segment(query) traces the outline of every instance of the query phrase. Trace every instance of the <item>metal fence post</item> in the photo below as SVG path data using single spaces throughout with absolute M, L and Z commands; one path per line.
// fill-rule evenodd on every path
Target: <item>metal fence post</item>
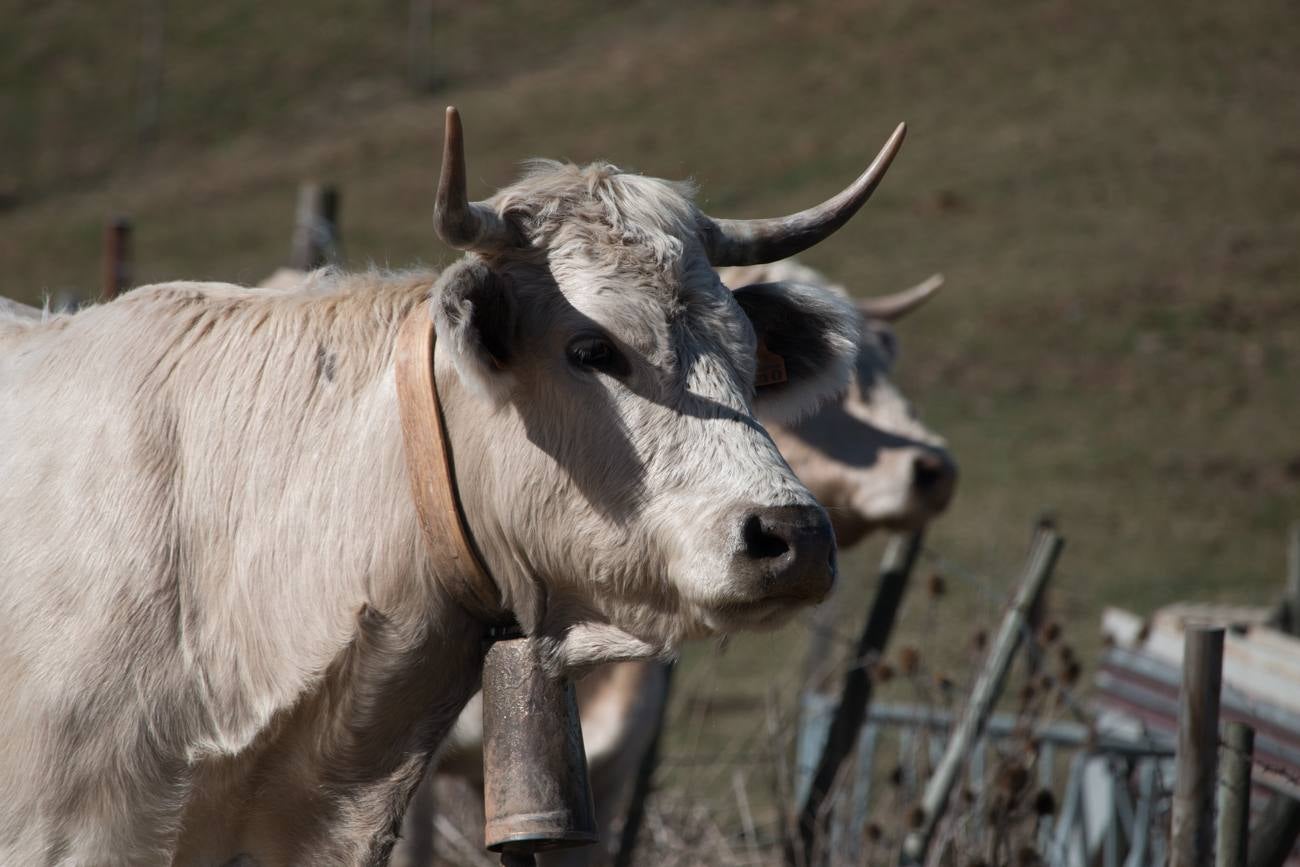
M 1159 758 L 1148 758 L 1138 762 L 1138 798 L 1134 821 L 1134 828 L 1130 843 L 1129 855 L 1123 867 L 1145 867 L 1148 843 L 1155 806 L 1157 775 Z

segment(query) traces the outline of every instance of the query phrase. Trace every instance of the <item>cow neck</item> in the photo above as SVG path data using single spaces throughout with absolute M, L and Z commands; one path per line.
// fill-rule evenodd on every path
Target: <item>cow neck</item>
M 432 572 L 452 597 L 484 625 L 487 636 L 513 632 L 514 617 L 504 609 L 498 589 L 472 540 L 456 485 L 453 458 L 446 431 L 434 373 L 435 327 L 426 305 L 418 304 L 405 318 L 400 327 L 395 355 L 395 374 L 405 456 L 415 507 L 432 563 Z

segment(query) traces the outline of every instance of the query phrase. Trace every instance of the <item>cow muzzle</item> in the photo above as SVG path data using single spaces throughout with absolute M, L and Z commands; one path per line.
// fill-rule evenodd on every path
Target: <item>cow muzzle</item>
M 732 573 L 743 585 L 753 589 L 757 602 L 797 605 L 819 603 L 832 589 L 837 571 L 835 537 L 825 510 L 815 504 L 752 508 L 743 511 L 739 521 L 739 545 L 732 558 Z
M 949 504 L 955 491 L 958 473 L 956 464 L 944 450 L 926 448 L 920 450 L 912 460 L 911 471 L 911 488 L 929 517 L 943 512 Z

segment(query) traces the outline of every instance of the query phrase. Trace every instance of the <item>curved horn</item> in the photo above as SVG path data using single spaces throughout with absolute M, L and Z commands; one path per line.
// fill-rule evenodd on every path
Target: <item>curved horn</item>
M 900 147 L 906 131 L 906 125 L 900 123 L 871 164 L 850 186 L 834 197 L 814 207 L 785 217 L 751 220 L 734 220 L 705 218 L 704 239 L 710 262 L 715 266 L 762 264 L 793 256 L 823 240 L 844 225 L 868 199 L 880 182 Z
M 462 125 L 457 108 L 450 106 L 446 110 L 446 122 L 442 165 L 434 212 L 434 223 L 439 238 L 455 249 L 486 252 L 519 245 L 520 239 L 514 229 L 489 206 L 483 203 L 467 201 L 467 187 Z
M 928 301 L 944 284 L 944 277 L 940 274 L 934 274 L 920 284 L 887 296 L 868 299 L 857 302 L 857 308 L 864 317 L 889 322 L 896 321 Z

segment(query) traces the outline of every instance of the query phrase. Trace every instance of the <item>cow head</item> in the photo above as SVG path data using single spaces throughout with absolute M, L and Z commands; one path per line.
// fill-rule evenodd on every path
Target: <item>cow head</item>
M 791 425 L 763 417 L 788 463 L 830 513 L 839 545 L 852 545 L 874 528 L 914 529 L 945 510 L 955 489 L 957 470 L 943 439 L 924 426 L 888 376 L 897 356 L 897 341 L 890 324 L 923 304 L 939 290 L 943 280 L 936 276 L 913 288 L 889 297 L 858 302 L 863 327 L 851 386 L 841 401 L 825 404 Z M 720 276 L 730 286 L 772 282 L 818 286 L 847 299 L 848 293 L 813 269 L 791 260 L 761 266 L 721 269 Z
M 535 635 L 571 630 L 578 623 L 608 625 L 660 646 L 690 636 L 772 624 L 828 594 L 835 574 L 835 542 L 826 513 L 791 470 L 754 414 L 769 404 L 796 413 L 847 384 L 859 337 L 859 316 L 845 300 L 816 287 L 777 283 L 734 295 L 722 284 L 711 266 L 775 260 L 812 245 L 840 227 L 874 190 L 902 140 L 901 126 L 869 169 L 850 188 L 822 205 L 783 219 L 744 221 L 714 220 L 696 209 L 688 186 L 626 173 L 606 164 L 533 163 L 523 178 L 483 203 L 467 202 L 461 127 L 450 108 L 435 222 L 442 240 L 468 254 L 444 272 L 434 293 L 438 372 L 467 520 L 508 605 Z

